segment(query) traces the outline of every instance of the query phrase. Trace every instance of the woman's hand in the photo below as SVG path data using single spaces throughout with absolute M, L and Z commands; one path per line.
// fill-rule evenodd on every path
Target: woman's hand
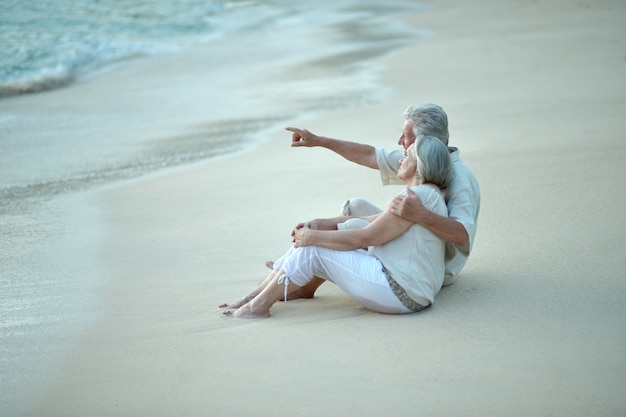
M 317 230 L 322 229 L 322 225 L 323 219 L 316 219 L 303 223 L 298 223 L 291 232 L 292 240 L 295 244 L 295 238 L 294 238 L 296 230 L 302 229 L 302 228 L 306 227 L 310 230 Z
M 305 224 L 306 223 L 299 223 L 293 230 L 291 234 L 293 243 L 294 243 L 294 247 L 308 246 L 312 244 L 311 240 L 312 240 L 311 232 L 313 229 L 309 225 L 309 223 Z

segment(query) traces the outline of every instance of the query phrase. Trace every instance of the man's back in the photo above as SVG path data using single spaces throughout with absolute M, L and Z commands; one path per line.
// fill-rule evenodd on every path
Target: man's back
M 448 217 L 462 224 L 467 232 L 469 240 L 467 244 L 463 246 L 456 245 L 449 242 L 446 243 L 446 275 L 444 281 L 444 286 L 452 284 L 457 278 L 459 273 L 466 263 L 474 241 L 477 227 L 477 221 L 480 209 L 480 190 L 478 182 L 473 174 L 460 158 L 460 151 L 457 149 L 449 155 L 453 162 L 454 178 L 447 190 L 445 198 L 448 209 Z

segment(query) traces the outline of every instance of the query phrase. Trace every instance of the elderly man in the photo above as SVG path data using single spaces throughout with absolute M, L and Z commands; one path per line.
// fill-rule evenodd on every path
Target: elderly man
M 389 206 L 392 213 L 422 225 L 446 241 L 446 258 L 444 286 L 452 284 L 466 263 L 473 245 L 480 206 L 480 192 L 478 182 L 470 170 L 460 159 L 460 152 L 457 148 L 448 146 L 448 121 L 446 113 L 440 106 L 433 104 L 411 105 L 403 114 L 404 118 L 403 132 L 397 143 L 404 149 L 391 151 L 365 144 L 335 139 L 316 135 L 304 129 L 290 127 L 286 129 L 292 132 L 292 147 L 324 147 L 357 164 L 379 170 L 383 185 L 401 184 L 396 176 L 402 159 L 407 148 L 421 136 L 433 136 L 439 138 L 448 148 L 453 164 L 454 178 L 446 192 L 445 198 L 448 211 L 448 217 L 438 215 L 425 208 L 418 197 L 409 190 L 409 197 L 394 197 Z M 342 215 L 352 217 L 364 217 L 380 214 L 382 210 L 369 202 L 358 198 L 352 198 L 343 205 Z M 291 298 L 311 298 L 323 280 L 315 279 Z M 316 222 L 312 221 L 308 223 L 314 228 Z

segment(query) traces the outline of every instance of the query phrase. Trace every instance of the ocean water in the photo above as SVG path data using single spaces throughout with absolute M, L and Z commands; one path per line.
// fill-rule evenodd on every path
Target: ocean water
M 160 171 L 228 155 L 254 143 L 262 143 L 266 131 L 312 113 L 375 103 L 388 93 L 377 81 L 382 56 L 423 39 L 429 33 L 406 26 L 396 16 L 420 10 L 414 1 L 298 0 L 0 0 L 0 221 L 0 416 L 22 415 L 44 392 L 78 338 L 102 312 L 102 296 L 110 278 L 96 255 L 101 231 L 99 208 L 81 205 L 83 193 Z
M 289 2 L 264 1 L 260 2 L 214 0 L 210 1 L 188 0 L 127 1 L 121 0 L 96 1 L 92 0 L 61 1 L 47 0 L 1 0 L 0 5 L 1 16 L 0 21 L 0 42 L 3 46 L 0 52 L 0 97 L 42 91 L 65 86 L 110 63 L 134 57 L 176 49 L 193 42 L 202 42 L 259 24 L 277 17 L 293 8 Z
M 0 97 L 44 91 L 65 86 L 85 77 L 112 63 L 131 58 L 184 48 L 194 43 L 199 44 L 223 39 L 233 33 L 258 29 L 286 19 L 308 16 L 306 24 L 316 26 L 332 25 L 347 17 L 332 16 L 327 13 L 332 5 L 333 13 L 347 5 L 356 14 L 360 11 L 376 6 L 378 12 L 406 10 L 411 2 L 367 2 L 350 4 L 344 1 L 302 0 L 292 2 L 284 0 L 265 0 L 261 1 L 239 0 L 87 0 L 0 0 Z

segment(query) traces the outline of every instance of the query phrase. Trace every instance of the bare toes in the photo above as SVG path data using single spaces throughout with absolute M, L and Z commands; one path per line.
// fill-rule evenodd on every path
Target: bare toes
M 250 304 L 246 304 L 234 312 L 234 317 L 241 319 L 250 319 L 265 318 L 270 317 L 269 310 L 262 310 L 258 311 L 253 309 Z

